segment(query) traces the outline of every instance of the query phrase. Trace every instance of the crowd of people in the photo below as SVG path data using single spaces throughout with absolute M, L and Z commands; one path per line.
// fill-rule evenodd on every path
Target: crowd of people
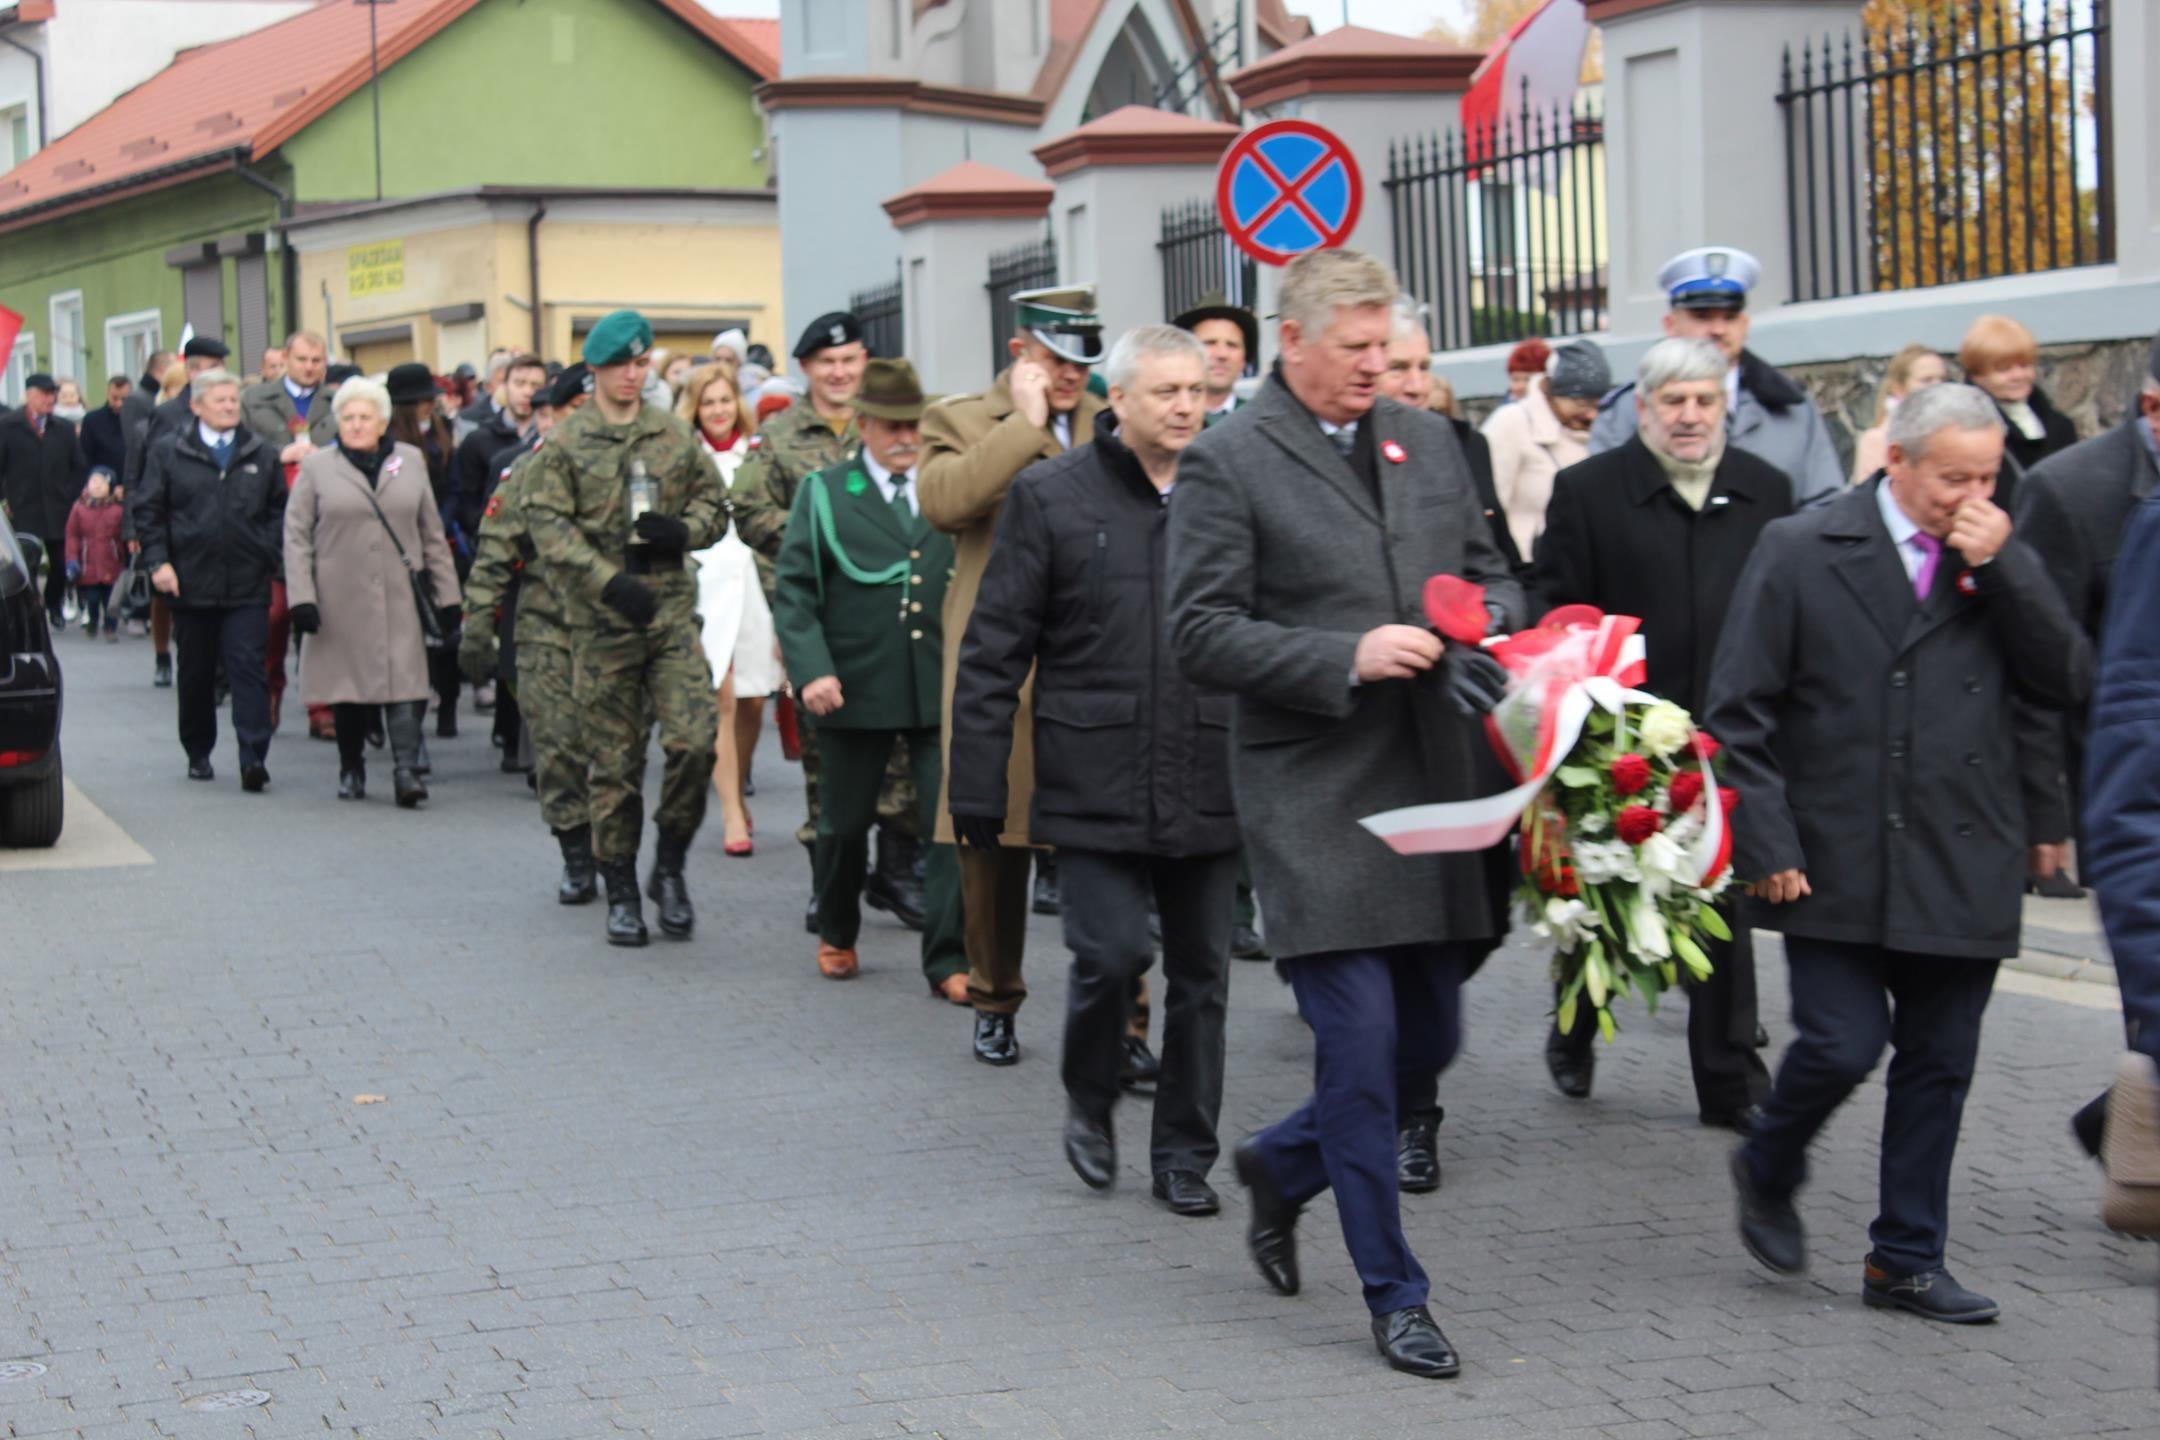
M 855 315 L 820 315 L 794 344 L 795 380 L 738 330 L 716 336 L 708 359 L 662 352 L 635 311 L 598 321 L 573 365 L 505 352 L 481 376 L 332 366 L 321 335 L 293 333 L 245 383 L 207 337 L 110 386 L 96 414 L 45 375 L 0 427 L 0 475 L 12 525 L 46 542 L 48 610 L 110 640 L 139 607 L 192 779 L 207 782 L 227 696 L 243 790 L 263 792 L 293 651 L 310 733 L 335 744 L 338 798 L 365 801 L 370 750 L 388 748 L 397 806 L 428 802 L 425 714 L 453 736 L 463 685 L 492 713 L 504 771 L 526 775 L 560 855 L 559 903 L 604 903 L 604 940 L 627 947 L 696 933 L 687 856 L 716 795 L 727 857 L 754 850 L 752 758 L 768 713 L 804 772 L 808 958 L 835 982 L 860 974 L 866 905 L 913 927 L 928 993 L 972 1012 L 975 1059 L 1018 1063 L 1028 915 L 1057 912 L 1073 959 L 1062 1036 L 1066 1158 L 1086 1186 L 1115 1184 L 1119 1097 L 1152 1090 L 1151 1189 L 1172 1214 L 1214 1215 L 1231 962 L 1273 957 L 1315 1039 L 1309 1103 L 1233 1148 L 1254 1263 L 1269 1285 L 1296 1294 L 1300 1213 L 1331 1188 L 1384 1358 L 1411 1374 L 1457 1373 L 1401 1222 L 1400 1195 L 1438 1189 L 1442 1078 L 1461 1037 L 1461 989 L 1509 932 L 1513 850 L 1400 857 L 1358 827 L 1364 815 L 1506 788 L 1481 729 L 1506 680 L 1485 648 L 1435 633 L 1421 595 L 1433 575 L 1476 582 L 1497 636 L 1568 604 L 1641 618 L 1648 692 L 1682 705 L 1719 739 L 1734 790 L 1734 892 L 1707 979 L 1689 986 L 1688 1046 L 1701 1122 L 1738 1136 L 1730 1161 L 1746 1251 L 1784 1274 L 1808 1262 L 1795 1199 L 1810 1140 L 1890 1046 L 1881 1199 L 1861 1286 L 1865 1302 L 1964 1324 L 1999 1313 L 1947 1271 L 1948 1189 L 1995 965 L 2017 951 L 2022 891 L 2075 895 L 2087 711 L 2130 517 L 2160 475 L 2160 341 L 2129 417 L 2084 441 L 2038 387 L 2034 336 L 2006 316 L 1976 322 L 1955 361 L 1915 345 L 1895 356 L 1849 472 L 1805 390 L 1747 348 L 1752 256 L 1710 245 L 1665 266 L 1666 332 L 1620 385 L 1594 341 L 1527 342 L 1508 356 L 1509 396 L 1474 426 L 1433 368 L 1424 314 L 1379 260 L 1339 249 L 1288 266 L 1269 371 L 1256 315 L 1219 298 L 1111 339 L 1086 284 L 1019 294 L 1007 365 L 984 391 L 933 398 L 905 358 L 871 355 Z M 1797 1037 L 1772 1073 L 1759 1020 L 1752 931 L 1783 932 Z M 1591 1029 L 1552 1027 L 1544 1058 L 1562 1094 L 1593 1092 Z M 2150 795 L 2106 788 L 2105 834 L 2138 834 Z M 663 761 L 644 876 L 646 756 L 656 734 Z M 2105 1098 L 2074 1125 L 2097 1152 Z M 2118 861 L 2118 904 L 2151 876 Z M 2160 1022 L 2132 1037 L 2160 1057 Z

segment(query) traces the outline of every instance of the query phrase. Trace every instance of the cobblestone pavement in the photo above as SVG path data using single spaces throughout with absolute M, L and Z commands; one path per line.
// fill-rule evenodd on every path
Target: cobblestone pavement
M 1064 960 L 1052 923 L 1037 922 L 1020 1068 L 994 1072 L 969 1058 L 967 1014 L 926 998 L 908 934 L 874 918 L 857 982 L 819 980 L 801 924 L 807 866 L 787 839 L 800 796 L 775 753 L 760 757 L 760 853 L 727 861 L 712 833 L 693 855 L 697 940 L 622 953 L 600 943 L 600 912 L 555 906 L 551 847 L 522 785 L 497 773 L 482 721 L 435 747 L 435 799 L 424 813 L 334 802 L 331 747 L 307 741 L 290 704 L 267 796 L 242 795 L 227 740 L 215 786 L 185 782 L 167 693 L 150 689 L 147 644 L 93 645 L 67 634 L 69 774 L 112 825 L 80 809 L 53 870 L 0 869 L 5 1163 L 0 1165 L 0 1359 L 37 1363 L 0 1368 L 0 1427 L 8 1436 L 245 1437 L 1102 1437 L 1175 1433 L 1304 1437 L 2049 1437 L 2156 1432 L 2154 1254 L 2098 1227 L 2095 1170 L 2072 1150 L 2064 1118 L 2102 1084 L 2121 1037 L 2109 990 L 2012 975 L 1993 1003 L 1955 1184 L 1954 1269 L 2005 1305 L 2000 1325 L 1957 1330 L 1861 1309 L 1856 1292 L 1873 1187 L 1875 1087 L 1832 1123 L 1803 1207 L 1817 1246 L 1812 1280 L 1773 1280 L 1738 1251 L 1720 1136 L 1696 1125 L 1677 1013 L 1630 1025 L 1587 1104 L 1559 1098 L 1542 1074 L 1539 958 L 1511 948 L 1471 987 L 1467 1051 L 1445 1081 L 1444 1190 L 1406 1206 L 1411 1237 L 1436 1280 L 1434 1306 L 1467 1362 L 1452 1384 L 1396 1377 L 1377 1361 L 1330 1207 L 1304 1222 L 1306 1293 L 1275 1297 L 1245 1261 L 1241 1198 L 1216 1220 L 1174 1220 L 1148 1199 L 1140 1105 L 1122 1109 L 1130 1152 L 1114 1192 L 1085 1192 L 1061 1160 L 1055 1054 Z M 1233 1136 L 1281 1113 L 1306 1089 L 1308 1039 L 1267 966 L 1235 971 L 1224 1133 Z M 153 864 L 69 869 L 132 849 Z M 1761 960 L 1767 994 L 1783 996 L 1775 948 Z M 215 1409 L 249 1388 L 273 1397 L 259 1408 Z

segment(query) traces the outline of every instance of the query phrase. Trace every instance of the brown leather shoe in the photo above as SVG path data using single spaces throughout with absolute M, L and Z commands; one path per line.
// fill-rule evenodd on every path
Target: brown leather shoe
M 968 989 L 968 978 L 964 973 L 952 975 L 930 985 L 930 992 L 933 998 L 940 998 L 958 1006 L 972 1005 Z
M 859 969 L 856 952 L 851 949 L 844 949 L 820 942 L 816 960 L 820 971 L 826 978 L 841 980 L 855 977 Z

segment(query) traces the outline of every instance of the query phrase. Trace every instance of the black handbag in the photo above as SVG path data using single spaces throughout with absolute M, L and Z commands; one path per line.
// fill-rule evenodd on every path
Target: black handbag
M 406 570 L 419 617 L 425 648 L 444 649 L 452 642 L 440 623 L 428 575 L 416 566 L 405 550 L 371 490 L 354 479 L 355 485 L 367 500 L 392 543 L 401 563 Z

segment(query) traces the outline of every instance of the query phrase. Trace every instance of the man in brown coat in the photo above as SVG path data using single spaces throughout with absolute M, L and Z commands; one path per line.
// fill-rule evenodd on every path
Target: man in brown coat
M 1014 479 L 1028 466 L 1089 442 L 1105 402 L 1087 390 L 1088 370 L 1104 355 L 1092 284 L 1014 294 L 1017 328 L 1007 347 L 1014 361 L 981 393 L 949 396 L 930 407 L 924 417 L 918 491 L 923 518 L 955 538 L 955 567 L 944 605 L 943 726 L 941 739 L 950 760 L 952 705 L 960 647 L 986 565 L 1002 503 Z M 962 846 L 959 852 L 970 996 L 977 1012 L 974 1054 L 986 1064 L 1011 1065 L 1019 1059 L 1013 1020 L 1026 995 L 1022 967 L 1029 903 L 1027 818 L 1033 786 L 1032 718 L 1029 691 L 1023 687 L 1013 727 L 1014 741 L 1008 771 L 1008 819 L 1001 848 L 990 852 Z M 937 841 L 953 843 L 948 792 L 939 796 Z M 1146 1011 L 1140 1007 L 1136 1024 L 1144 1044 Z

